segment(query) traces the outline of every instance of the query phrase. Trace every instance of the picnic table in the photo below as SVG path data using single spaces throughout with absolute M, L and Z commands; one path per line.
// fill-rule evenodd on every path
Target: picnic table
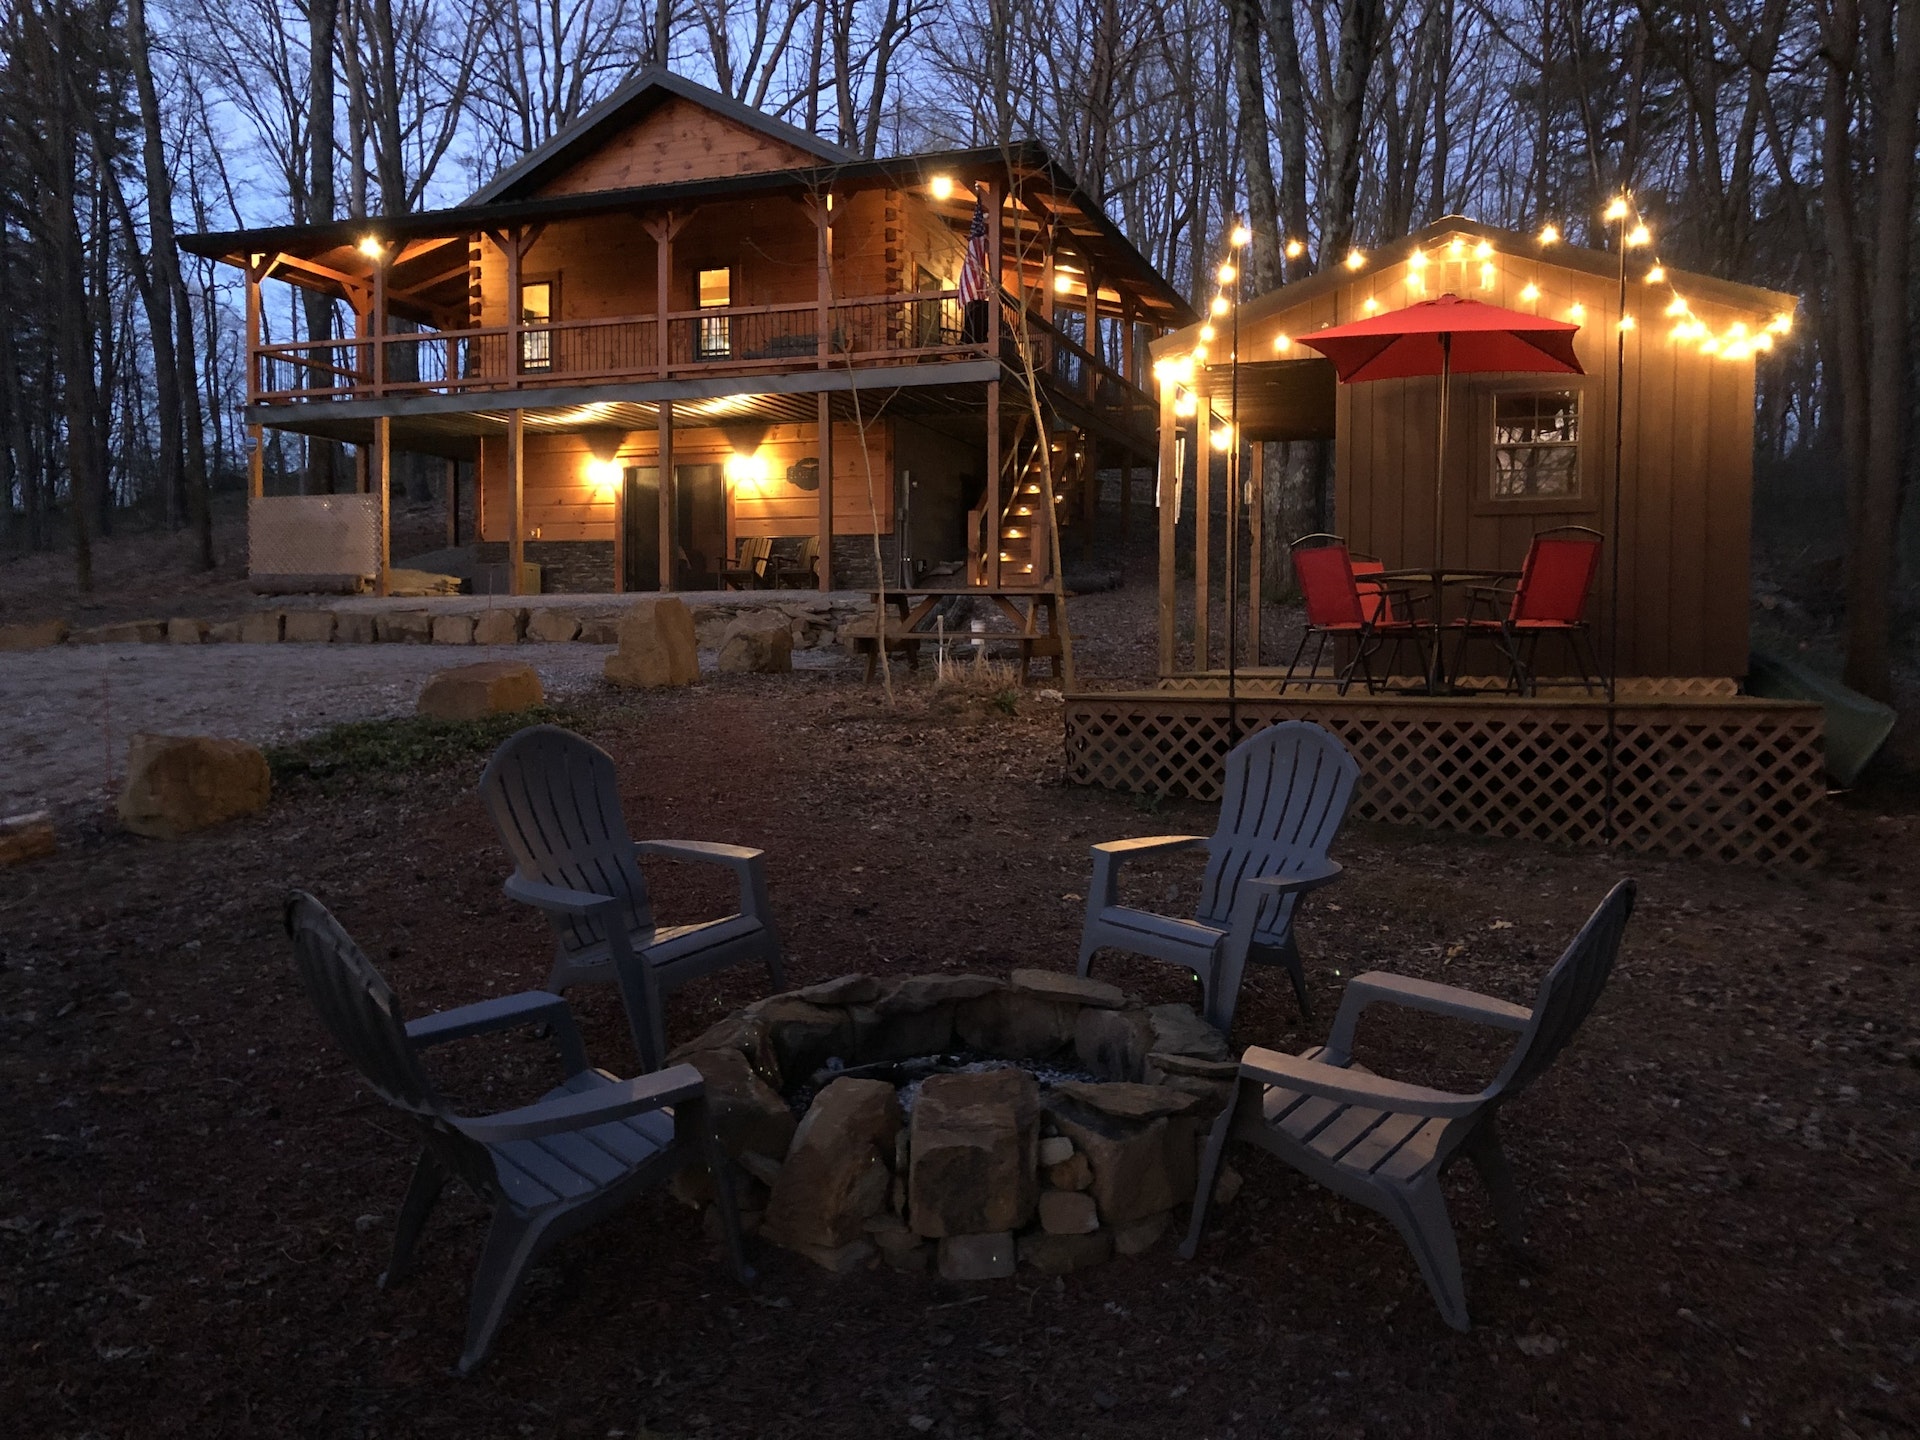
M 883 651 L 905 654 L 910 668 L 917 668 L 921 646 L 946 642 L 968 645 L 978 641 L 1016 645 L 1021 685 L 1031 685 L 1031 664 L 1036 658 L 1050 661 L 1050 674 L 1057 679 L 1062 675 L 1063 633 L 1060 628 L 1057 595 L 1051 591 L 960 586 L 896 588 L 868 591 L 874 610 L 871 633 L 862 633 L 858 621 L 846 631 L 858 652 L 866 657 L 865 680 L 872 681 Z M 984 601 L 1012 626 L 1011 630 L 940 630 L 937 612 L 955 597 Z

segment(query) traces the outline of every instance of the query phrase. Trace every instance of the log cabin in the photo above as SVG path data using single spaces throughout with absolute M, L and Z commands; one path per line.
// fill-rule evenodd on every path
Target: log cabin
M 503 562 L 510 589 L 631 591 L 705 588 L 759 580 L 743 553 L 806 585 L 895 584 L 944 575 L 957 585 L 1036 590 L 1056 585 L 1059 532 L 1090 521 L 1098 470 L 1152 466 L 1157 412 L 1143 378 L 1148 343 L 1194 313 L 1038 142 L 867 160 L 655 66 L 451 210 L 183 237 L 182 247 L 245 271 L 255 569 L 277 514 L 294 518 L 280 550 L 341 553 L 281 561 L 282 568 L 368 573 L 382 593 L 390 564 L 388 459 L 399 449 L 473 463 L 479 547 Z M 358 446 L 366 538 L 332 541 L 315 508 L 277 510 L 265 490 L 260 439 L 266 429 Z M 321 293 L 352 315 L 351 333 L 273 341 L 263 331 L 263 287 L 274 281 Z M 963 305 L 960 285 L 978 215 L 979 299 Z

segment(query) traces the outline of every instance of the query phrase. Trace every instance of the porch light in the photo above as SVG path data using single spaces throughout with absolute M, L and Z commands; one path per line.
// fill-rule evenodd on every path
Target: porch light
M 370 259 L 378 260 L 384 257 L 384 248 L 377 236 L 369 234 L 363 237 L 359 242 L 357 248 L 360 253 Z
M 586 477 L 593 489 L 603 497 L 611 496 L 617 489 L 623 477 L 623 467 L 618 459 L 590 459 L 585 465 Z
M 952 178 L 944 174 L 937 174 L 931 178 L 929 185 L 929 193 L 935 201 L 945 201 L 951 198 L 954 186 Z
M 1232 442 L 1232 433 L 1230 427 L 1221 427 L 1213 430 L 1210 437 L 1212 446 L 1216 451 L 1225 452 L 1231 448 Z
M 1539 243 L 1543 246 L 1550 246 L 1558 243 L 1561 237 L 1559 230 L 1555 225 L 1549 223 L 1543 227 L 1539 233 Z
M 724 469 L 726 480 L 735 487 L 757 487 L 765 483 L 770 473 L 770 467 L 765 457 L 758 454 L 745 454 L 737 453 L 728 457 Z
M 1233 228 L 1230 235 L 1230 243 L 1235 249 L 1243 248 L 1251 242 L 1252 232 L 1246 224 L 1236 224 Z
M 1354 248 L 1348 254 L 1344 263 L 1349 270 L 1357 271 L 1366 264 L 1366 256 L 1360 249 Z
M 1072 277 L 1069 272 L 1061 270 L 1056 272 L 1053 284 L 1053 288 L 1057 294 L 1064 294 L 1069 293 L 1072 287 Z

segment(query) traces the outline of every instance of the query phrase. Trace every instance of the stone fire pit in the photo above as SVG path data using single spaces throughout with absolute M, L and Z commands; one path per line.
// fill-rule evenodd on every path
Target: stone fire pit
M 1173 1208 L 1192 1199 L 1198 1142 L 1231 1096 L 1236 1068 L 1223 1038 L 1185 1005 L 1144 1005 L 1113 986 L 1056 972 L 1022 969 L 1005 981 L 978 975 L 923 975 L 888 981 L 857 974 L 766 999 L 734 1014 L 673 1054 L 703 1072 L 722 1145 L 739 1162 L 743 1219 L 749 1228 L 837 1273 L 877 1263 L 968 1281 L 1010 1276 L 1020 1264 L 1054 1275 L 1149 1249 L 1167 1230 Z M 693 1204 L 711 1199 L 711 1179 L 690 1175 L 680 1191 Z

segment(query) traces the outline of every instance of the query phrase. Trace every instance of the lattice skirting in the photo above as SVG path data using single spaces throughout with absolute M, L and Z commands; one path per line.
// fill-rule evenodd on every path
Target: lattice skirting
M 1239 735 L 1276 720 L 1305 719 L 1324 725 L 1348 745 L 1363 770 L 1356 813 L 1367 819 L 1475 834 L 1570 844 L 1605 844 L 1607 828 L 1607 722 L 1605 701 L 1580 699 L 1440 699 L 1288 695 L 1285 699 L 1245 697 L 1237 705 Z M 1822 771 L 1822 711 L 1815 705 L 1737 697 L 1713 700 L 1623 700 L 1617 707 L 1613 810 L 1616 844 L 1631 850 L 1750 863 L 1810 866 L 1819 862 L 1819 806 L 1826 791 Z M 1230 723 L 1225 697 L 1165 692 L 1070 695 L 1065 706 L 1067 773 L 1072 781 L 1126 791 L 1217 799 Z
M 1738 694 L 1738 680 L 1730 677 L 1646 676 L 1619 678 L 1618 695 L 1630 699 L 1663 698 L 1732 698 Z M 1177 673 L 1160 679 L 1158 689 L 1178 693 L 1225 693 L 1226 671 Z M 1242 670 L 1236 678 L 1236 690 L 1242 695 L 1276 696 L 1283 693 L 1284 670 Z M 1578 680 L 1550 677 L 1542 680 L 1538 688 L 1542 696 L 1578 698 L 1588 693 Z M 1497 695 L 1508 685 L 1506 676 L 1461 676 L 1457 682 L 1459 688 Z M 1330 676 L 1323 673 L 1313 689 L 1318 694 L 1331 693 Z M 1297 677 L 1289 694 L 1296 699 L 1308 692 Z M 1357 681 L 1348 694 L 1365 696 L 1365 686 Z

